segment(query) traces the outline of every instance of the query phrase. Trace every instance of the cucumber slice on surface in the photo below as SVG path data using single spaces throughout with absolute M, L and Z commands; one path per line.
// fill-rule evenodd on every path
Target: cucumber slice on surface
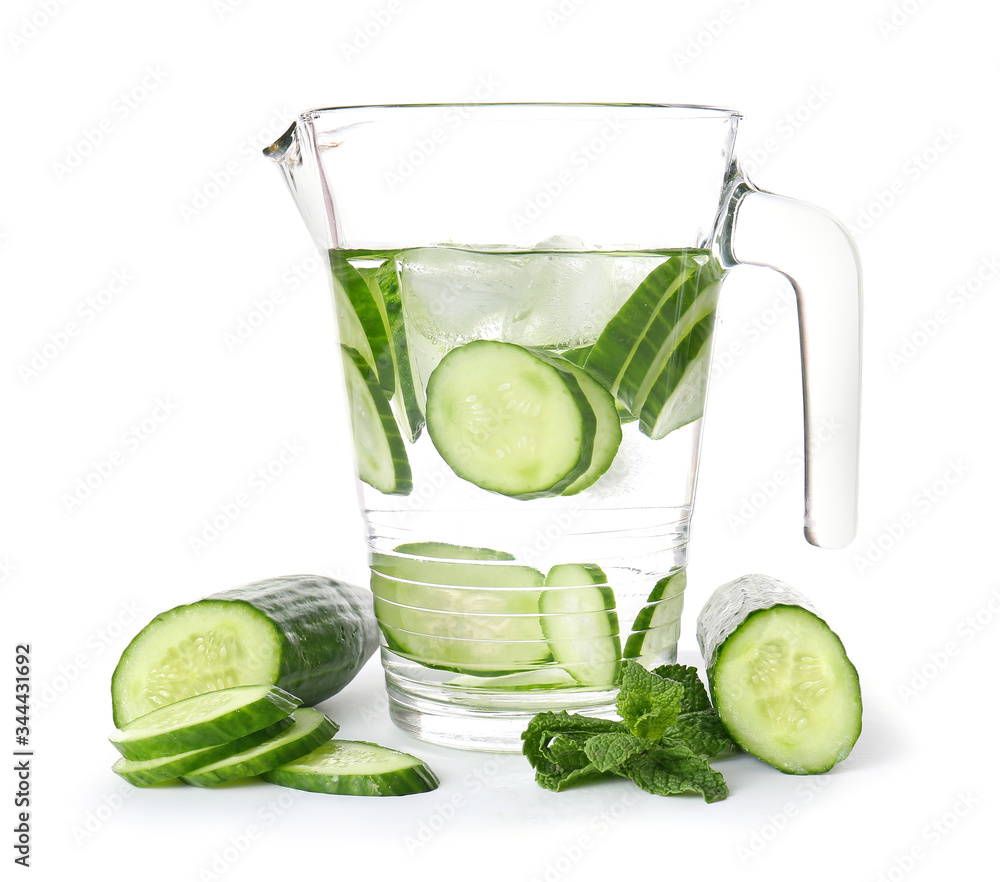
M 400 287 L 395 259 L 389 259 L 370 276 L 372 291 L 386 324 L 395 376 L 393 400 L 399 413 L 402 430 L 408 440 L 412 443 L 418 439 L 425 424 L 423 391 L 418 381 L 411 350 L 407 342 L 403 304 L 400 294 Z
M 272 783 L 304 791 L 333 794 L 367 796 L 398 796 L 433 791 L 439 784 L 437 777 L 421 760 L 408 754 L 366 742 L 330 740 L 307 755 L 264 774 L 264 779 Z
M 292 725 L 293 717 L 289 716 L 260 730 L 223 744 L 143 761 L 131 760 L 121 757 L 111 766 L 114 772 L 135 786 L 149 786 L 175 779 L 196 769 L 256 746 L 274 737 Z
M 359 479 L 385 494 L 406 495 L 412 491 L 412 476 L 405 446 L 389 404 L 378 384 L 374 371 L 357 350 L 342 346 L 344 370 L 353 433 L 354 447 Z
M 288 716 L 299 704 L 298 699 L 276 686 L 259 685 L 255 686 L 240 686 L 194 696 L 152 711 L 119 728 L 109 738 L 126 759 L 144 760 L 173 755 L 181 752 L 223 744 L 268 726 Z
M 372 365 L 384 395 L 391 399 L 395 388 L 395 377 L 392 354 L 385 321 L 367 280 L 340 252 L 331 249 L 329 256 L 333 279 L 334 300 L 341 343 L 360 352 L 367 363 Z
M 115 725 L 120 726 L 159 707 L 195 695 L 237 685 L 276 684 L 311 706 L 335 694 L 351 681 L 378 647 L 379 638 L 369 590 L 317 575 L 295 575 L 264 580 L 214 594 L 194 603 L 178 606 L 157 616 L 127 645 L 112 678 L 112 704 Z
M 840 640 L 800 592 L 770 577 L 750 574 L 720 587 L 712 594 L 698 618 L 697 636 L 706 664 L 712 698 L 721 720 L 736 743 L 748 752 L 786 773 L 802 774 L 824 773 L 848 756 L 861 732 L 862 704 L 858 675 Z
M 604 572 L 594 564 L 565 564 L 552 567 L 545 580 L 546 589 L 539 598 L 542 628 L 554 658 L 581 686 L 612 686 L 616 682 L 621 655 L 619 628 L 614 595 Z
M 313 708 L 300 708 L 293 713 L 293 725 L 261 744 L 199 768 L 180 777 L 185 783 L 197 786 L 210 786 L 228 781 L 256 776 L 308 753 L 334 736 L 339 729 L 338 725 L 321 712 Z
M 427 427 L 437 451 L 458 476 L 482 488 L 517 498 L 533 498 L 562 492 L 589 469 L 596 429 L 596 416 L 575 378 L 516 344 L 481 340 L 451 349 L 429 376 L 427 394 Z

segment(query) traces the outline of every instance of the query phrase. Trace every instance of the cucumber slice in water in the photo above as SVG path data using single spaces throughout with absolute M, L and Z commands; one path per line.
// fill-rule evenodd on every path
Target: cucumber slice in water
M 210 786 L 228 781 L 256 776 L 308 753 L 333 737 L 339 729 L 338 725 L 321 712 L 313 708 L 300 708 L 293 713 L 293 725 L 261 744 L 199 768 L 180 777 L 185 783 L 197 786 Z
M 405 447 L 390 407 L 379 386 L 374 372 L 358 351 L 343 345 L 345 378 L 354 439 L 354 446 L 359 478 L 382 493 L 394 495 L 408 495 L 412 489 L 412 475 Z
M 175 779 L 199 768 L 256 746 L 274 737 L 292 725 L 294 720 L 289 716 L 260 730 L 223 744 L 143 761 L 129 760 L 120 756 L 111 769 L 122 778 L 136 786 L 149 786 Z
M 333 794 L 368 796 L 398 796 L 433 791 L 439 783 L 435 774 L 419 759 L 407 754 L 367 742 L 330 740 L 307 755 L 264 774 L 264 779 L 272 783 L 304 791 Z
M 298 699 L 276 686 L 259 685 L 233 687 L 188 698 L 150 712 L 117 729 L 109 738 L 127 760 L 144 760 L 173 755 L 188 750 L 210 747 L 228 742 L 270 725 L 288 716 L 299 704 Z
M 679 633 L 679 623 L 683 607 L 683 593 L 686 587 L 686 570 L 680 570 L 657 581 L 647 600 L 647 605 L 638 613 L 632 627 L 632 632 L 625 643 L 624 658 L 650 659 L 667 650 L 675 649 Z
M 427 392 L 428 429 L 436 449 L 456 474 L 484 489 L 523 499 L 559 494 L 589 469 L 596 427 L 595 413 L 575 378 L 516 344 L 481 340 L 450 350 L 430 375 Z
M 619 628 L 614 595 L 602 570 L 594 564 L 565 564 L 553 566 L 546 577 L 544 590 L 539 599 L 542 627 L 554 659 L 582 686 L 601 686 L 612 688 L 616 682 L 621 655 Z
M 788 774 L 812 774 L 826 772 L 848 756 L 861 732 L 862 704 L 858 675 L 840 640 L 801 593 L 774 578 L 749 574 L 719 587 L 707 601 L 698 618 L 697 638 L 705 659 L 712 698 L 721 720 L 735 742 L 748 752 Z

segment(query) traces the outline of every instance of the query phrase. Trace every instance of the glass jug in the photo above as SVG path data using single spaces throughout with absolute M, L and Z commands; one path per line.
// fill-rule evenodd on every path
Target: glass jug
M 611 712 L 622 658 L 651 667 L 675 661 L 685 582 L 686 551 L 718 293 L 727 270 L 740 262 L 769 266 L 788 276 L 796 292 L 801 340 L 805 426 L 805 535 L 814 546 L 843 547 L 854 537 L 856 514 L 860 356 L 860 270 L 855 246 L 839 222 L 813 206 L 756 189 L 733 156 L 739 113 L 724 109 L 686 105 L 484 104 L 347 107 L 307 111 L 264 153 L 278 162 L 313 239 L 328 255 L 362 508 L 368 527 L 372 583 L 391 717 L 402 730 L 425 740 L 471 749 L 520 750 L 520 734 L 535 712 L 558 709 L 604 716 Z M 841 427 L 835 437 L 810 444 L 830 420 Z

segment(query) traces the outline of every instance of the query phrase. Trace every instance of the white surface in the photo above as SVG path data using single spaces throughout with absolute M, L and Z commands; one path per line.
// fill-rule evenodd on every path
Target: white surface
M 304 871 L 317 878 L 517 879 L 693 878 L 911 880 L 976 877 L 996 824 L 996 772 L 990 756 L 999 593 L 996 572 L 998 458 L 995 161 L 996 7 L 986 3 L 639 2 L 317 2 L 64 3 L 15 0 L 2 12 L 0 182 L 2 477 L 0 509 L 1 677 L 12 695 L 15 642 L 31 642 L 33 667 L 31 816 L 34 878 L 59 879 L 85 871 L 110 879 L 264 879 Z M 498 100 L 674 101 L 732 106 L 745 113 L 739 148 L 762 187 L 817 203 L 858 228 L 866 283 L 861 525 L 858 540 L 845 551 L 817 551 L 801 538 L 800 404 L 794 323 L 779 276 L 740 269 L 729 284 L 716 352 L 736 355 L 714 384 L 695 519 L 681 661 L 698 663 L 693 620 L 712 587 L 744 572 L 768 572 L 803 589 L 840 633 L 863 679 L 866 728 L 851 758 L 822 779 L 788 778 L 744 756 L 719 762 L 733 794 L 721 804 L 647 796 L 618 781 L 553 795 L 535 786 L 523 759 L 459 753 L 411 742 L 388 724 L 376 664 L 325 706 L 343 733 L 421 754 L 442 777 L 436 793 L 398 800 L 338 799 L 266 787 L 134 790 L 110 773 L 108 680 L 118 656 L 138 627 L 162 609 L 266 575 L 313 571 L 357 577 L 364 558 L 345 436 L 332 393 L 339 379 L 325 282 L 280 176 L 258 153 L 300 110 L 319 105 L 468 99 L 478 89 Z M 88 500 L 68 512 L 63 495 L 114 454 L 114 469 Z M 244 343 L 227 348 L 227 339 L 275 289 L 285 298 Z M 20 371 L 70 321 L 80 332 L 33 378 Z M 204 519 L 236 503 L 240 517 L 214 541 L 192 548 Z M 71 149 L 103 126 L 102 141 L 68 174 L 58 174 Z M 87 300 L 121 275 L 129 282 L 97 316 L 88 312 Z M 0 817 L 12 843 L 14 772 L 7 771 Z M 367 47 L 345 54 L 358 29 L 388 19 Z M 13 750 L 13 702 L 7 701 L 0 750 Z M 956 290 L 980 270 L 989 277 L 969 301 Z M 268 484 L 253 474 L 283 456 L 282 476 Z M 149 416 L 161 422 L 141 441 L 129 429 Z M 929 680 L 907 697 L 899 691 L 923 667 Z M 704 47 L 689 64 L 678 59 L 701 36 Z M 904 339 L 924 341 L 900 364 Z M 861 565 L 881 542 L 881 560 Z

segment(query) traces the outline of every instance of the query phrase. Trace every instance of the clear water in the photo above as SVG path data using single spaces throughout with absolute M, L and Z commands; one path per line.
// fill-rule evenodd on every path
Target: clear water
M 403 730 L 426 740 L 472 749 L 520 750 L 520 735 L 531 716 L 543 710 L 567 710 L 598 715 L 614 712 L 613 652 L 635 657 L 648 667 L 675 661 L 683 596 L 683 574 L 662 588 L 664 578 L 683 571 L 701 422 L 699 418 L 655 441 L 643 433 L 637 420 L 622 421 L 622 443 L 607 473 L 579 494 L 522 500 L 485 490 L 457 476 L 437 450 L 426 426 L 415 440 L 403 436 L 412 476 L 412 491 L 392 496 L 361 483 L 371 551 L 384 576 L 379 615 L 384 630 L 382 651 L 392 718 Z M 694 256 L 703 263 L 712 260 L 707 252 L 585 252 L 560 241 L 558 249 L 516 253 L 439 247 L 411 249 L 391 254 L 348 254 L 349 261 L 378 291 L 373 272 L 390 260 L 396 267 L 407 353 L 413 368 L 417 403 L 423 409 L 428 377 L 449 350 L 475 340 L 498 340 L 560 354 L 591 345 L 644 279 L 664 261 Z M 613 615 L 573 610 L 580 587 L 563 586 L 560 616 L 538 612 L 539 583 L 554 565 L 583 564 L 600 568 L 607 580 L 585 596 L 612 596 Z M 438 543 L 501 552 L 504 559 L 438 567 L 429 555 L 398 555 L 398 547 L 414 543 Z M 398 426 L 405 424 L 399 395 L 391 403 Z M 347 344 L 353 331 L 341 319 L 341 336 Z

